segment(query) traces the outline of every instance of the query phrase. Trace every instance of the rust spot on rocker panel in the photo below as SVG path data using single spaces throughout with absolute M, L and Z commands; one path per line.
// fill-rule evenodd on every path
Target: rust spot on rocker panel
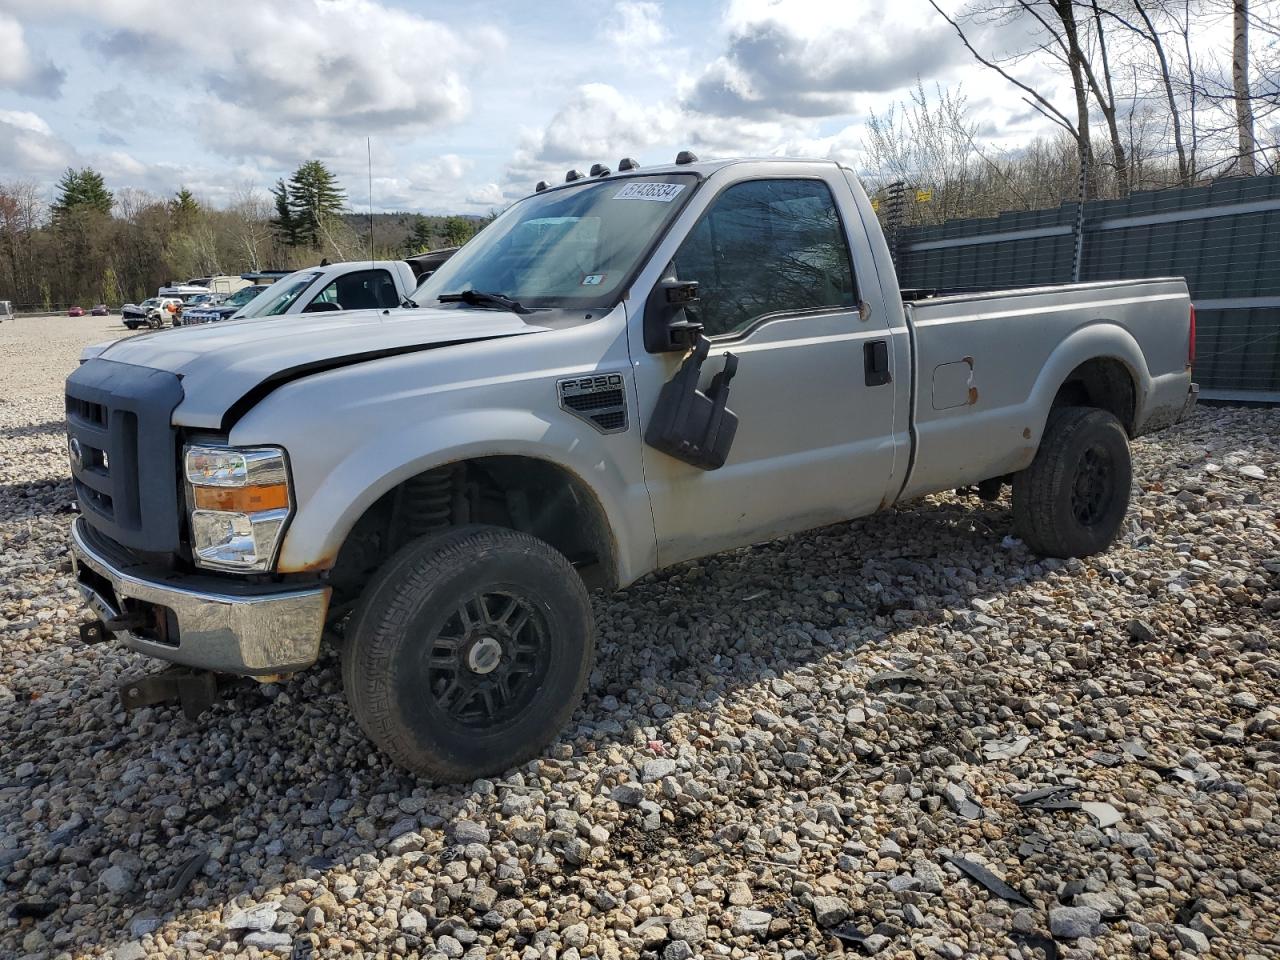
M 1029 427 L 1023 429 L 1022 434 L 1023 438 L 1028 440 L 1031 439 L 1031 431 Z
M 968 390 L 968 403 L 972 405 L 976 404 L 979 396 L 978 389 L 974 386 L 970 386 Z

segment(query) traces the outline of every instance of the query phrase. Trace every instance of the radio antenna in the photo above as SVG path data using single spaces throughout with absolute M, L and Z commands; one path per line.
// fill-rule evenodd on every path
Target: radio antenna
M 372 183 L 371 160 L 371 137 L 366 137 L 367 151 L 369 222 L 369 250 L 371 270 L 375 261 L 374 252 L 374 219 L 372 203 Z

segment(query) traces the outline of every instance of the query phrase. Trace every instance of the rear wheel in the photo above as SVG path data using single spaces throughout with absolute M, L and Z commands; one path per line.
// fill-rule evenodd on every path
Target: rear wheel
M 355 717 L 372 741 L 397 764 L 436 781 L 462 782 L 509 769 L 537 755 L 558 733 L 579 703 L 592 663 L 594 641 L 591 605 L 580 577 L 564 557 L 540 539 L 501 527 L 465 526 L 420 539 L 394 556 L 365 590 L 350 627 L 343 662 L 344 687 Z
M 1082 407 L 1061 407 L 1052 411 L 1033 464 L 1014 476 L 1012 487 L 1013 514 L 1016 531 L 1034 552 L 1055 557 L 1082 557 L 1105 550 L 1118 535 L 1128 507 L 1131 491 L 1132 471 L 1127 436 L 1117 417 L 1105 410 Z

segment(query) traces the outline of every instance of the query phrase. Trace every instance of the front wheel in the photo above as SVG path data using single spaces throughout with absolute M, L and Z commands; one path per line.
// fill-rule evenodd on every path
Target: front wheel
M 580 701 L 592 664 L 594 640 L 593 616 L 585 587 L 568 560 L 542 540 L 507 528 L 463 526 L 418 539 L 394 556 L 366 588 L 349 628 L 342 666 L 345 692 L 355 717 L 369 738 L 397 764 L 438 782 L 463 782 L 510 769 L 536 756 L 563 727 Z
M 1081 557 L 1104 551 L 1118 535 L 1130 502 L 1132 471 L 1127 435 L 1118 419 L 1106 410 L 1082 407 L 1061 407 L 1052 411 L 1033 464 L 1013 477 L 1012 502 L 1015 530 L 1034 552 L 1053 557 Z

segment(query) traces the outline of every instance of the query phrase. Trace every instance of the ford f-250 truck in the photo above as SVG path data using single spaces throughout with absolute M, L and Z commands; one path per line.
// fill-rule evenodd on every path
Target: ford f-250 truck
M 273 680 L 315 662 L 330 624 L 342 624 L 341 670 L 352 713 L 374 743 L 402 766 L 441 781 L 465 780 L 511 767 L 539 753 L 576 709 L 593 661 L 593 622 L 587 587 L 619 588 L 662 566 L 873 512 L 928 493 L 977 484 L 989 497 L 1011 483 L 1014 528 L 1034 551 L 1063 558 L 1103 551 L 1119 532 L 1131 493 L 1128 439 L 1174 423 L 1190 408 L 1194 317 L 1182 279 L 1095 283 L 902 301 L 888 247 L 854 174 L 832 162 L 773 160 L 698 162 L 683 154 L 676 164 L 643 171 L 631 160 L 539 190 L 508 209 L 418 288 L 416 307 L 244 320 L 133 337 L 110 347 L 72 373 L 65 387 L 71 464 L 81 512 L 71 531 L 79 587 L 103 621 L 83 626 L 88 641 L 114 635 L 134 649 L 176 664 Z

